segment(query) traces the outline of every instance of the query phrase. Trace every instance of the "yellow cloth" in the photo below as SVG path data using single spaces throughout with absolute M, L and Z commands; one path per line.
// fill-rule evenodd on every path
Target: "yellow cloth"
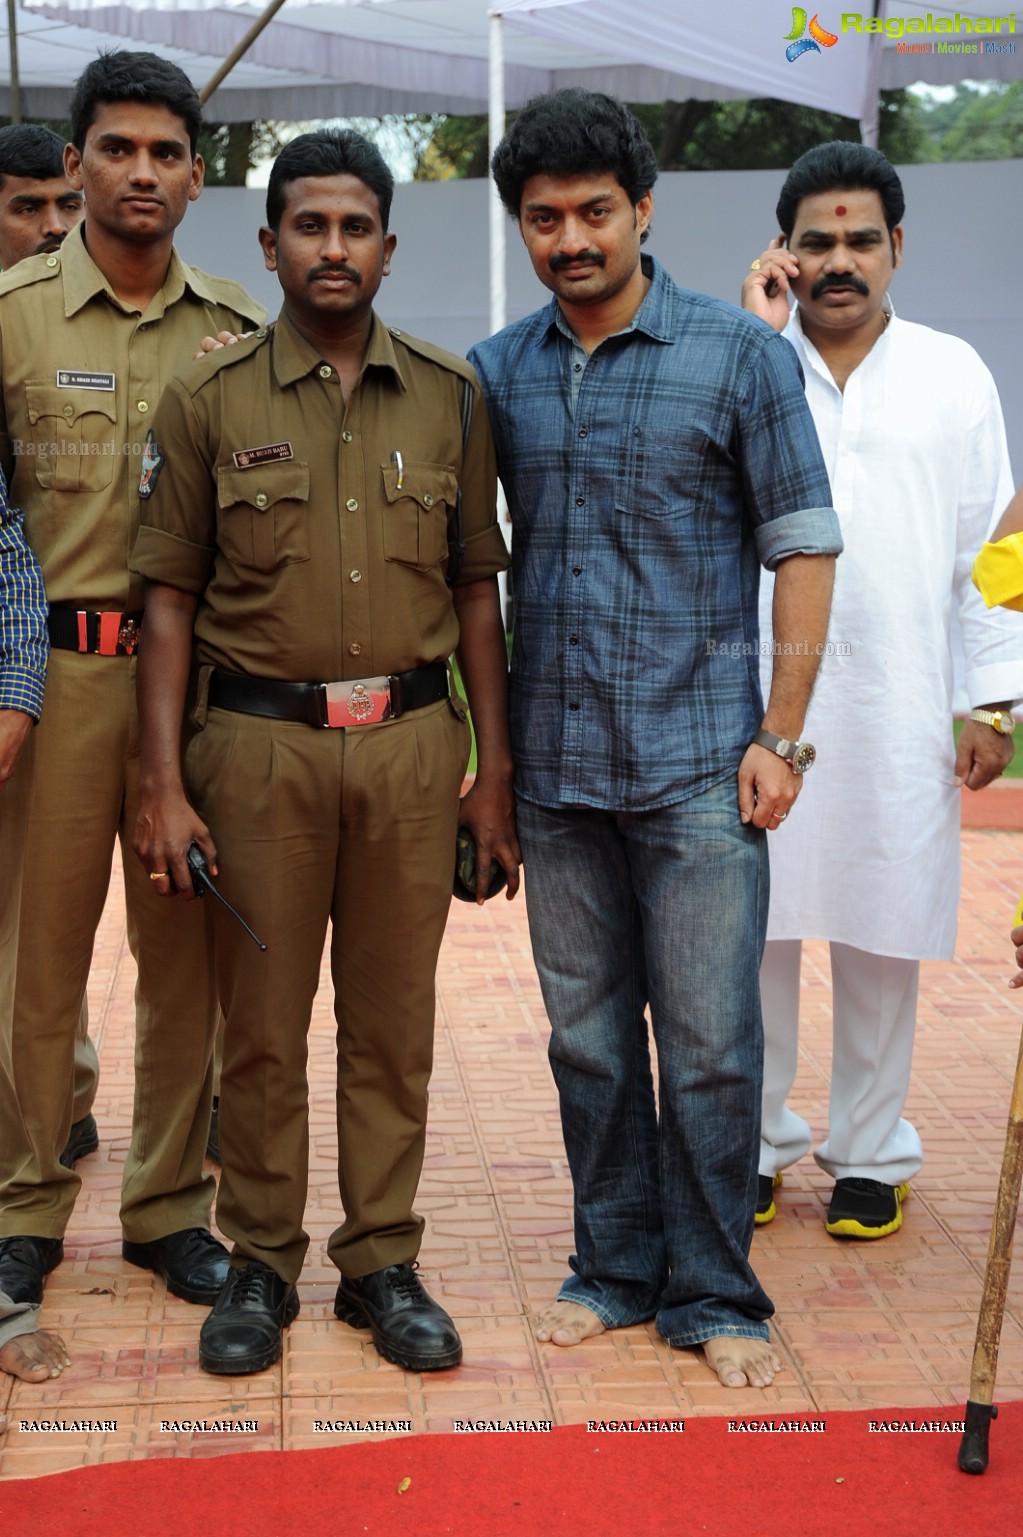
M 985 543 L 976 557 L 973 568 L 973 581 L 988 607 L 1000 606 L 1023 611 L 1023 533 L 1014 533 L 992 543 Z

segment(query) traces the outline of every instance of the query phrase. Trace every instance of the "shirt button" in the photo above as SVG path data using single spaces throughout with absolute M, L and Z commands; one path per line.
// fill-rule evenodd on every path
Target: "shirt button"
M 150 408 L 148 402 L 144 400 L 137 401 L 137 408 L 140 413 L 144 414 L 148 412 Z
M 353 440 L 353 435 L 350 431 L 346 430 L 342 434 L 342 439 L 346 444 L 350 444 Z
M 579 434 L 578 434 L 580 438 L 586 438 L 588 434 L 588 429 L 584 427 L 579 430 Z
M 52 268 L 56 267 L 59 264 L 57 256 L 51 255 L 47 259 L 46 263 L 47 267 Z
M 360 655 L 362 651 L 362 645 L 356 642 L 351 644 L 348 649 L 351 656 L 356 656 Z
M 432 494 L 426 493 L 423 498 L 425 506 L 429 508 L 433 506 L 434 500 Z
M 332 373 L 332 369 L 329 365 L 323 364 L 318 370 L 320 377 L 326 379 L 331 377 Z
M 268 500 L 266 493 L 260 492 L 255 495 L 255 502 L 256 506 L 262 508 L 266 507 Z
M 577 577 L 581 574 L 581 567 L 577 566 L 572 567 L 572 574 Z
M 569 704 L 569 709 L 572 711 L 579 711 L 579 705 L 576 701 Z
M 578 645 L 579 641 L 579 637 L 576 635 L 572 635 L 570 638 L 570 645 L 574 646 Z
M 362 572 L 356 569 L 351 571 L 349 574 L 350 581 L 357 584 L 362 581 Z
M 70 417 L 74 414 L 74 409 L 72 405 L 68 404 L 63 407 L 63 413 L 66 417 Z
M 581 507 L 585 505 L 585 499 L 582 497 L 577 497 L 575 503 L 577 507 Z
M 347 511 L 354 512 L 358 510 L 359 504 L 357 500 L 353 498 L 349 498 L 346 503 Z

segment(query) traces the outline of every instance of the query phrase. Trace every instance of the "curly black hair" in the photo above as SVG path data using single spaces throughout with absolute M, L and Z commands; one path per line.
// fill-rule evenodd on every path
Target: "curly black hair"
M 494 152 L 491 167 L 502 203 L 513 218 L 519 217 L 523 184 L 534 175 L 567 176 L 610 171 L 635 205 L 653 186 L 658 174 L 655 154 L 645 131 L 627 106 L 612 96 L 570 87 L 529 101 Z

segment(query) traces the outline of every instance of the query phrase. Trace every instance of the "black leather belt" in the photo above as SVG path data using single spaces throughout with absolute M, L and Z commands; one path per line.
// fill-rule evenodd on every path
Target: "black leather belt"
M 389 720 L 449 697 L 447 666 L 442 663 L 433 663 L 398 674 L 331 683 L 301 683 L 264 679 L 214 669 L 210 682 L 208 698 L 209 706 L 247 714 L 304 723 L 315 727 L 348 728 Z
M 143 611 L 103 612 L 78 609 L 70 605 L 51 605 L 48 620 L 48 629 L 51 646 L 60 649 L 108 656 L 133 654 L 139 643 L 143 617 Z

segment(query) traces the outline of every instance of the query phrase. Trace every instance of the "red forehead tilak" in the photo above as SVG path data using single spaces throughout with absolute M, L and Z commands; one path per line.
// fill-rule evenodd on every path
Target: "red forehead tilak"
M 839 217 L 846 215 L 847 209 L 845 205 L 840 204 L 835 207 L 835 215 Z

